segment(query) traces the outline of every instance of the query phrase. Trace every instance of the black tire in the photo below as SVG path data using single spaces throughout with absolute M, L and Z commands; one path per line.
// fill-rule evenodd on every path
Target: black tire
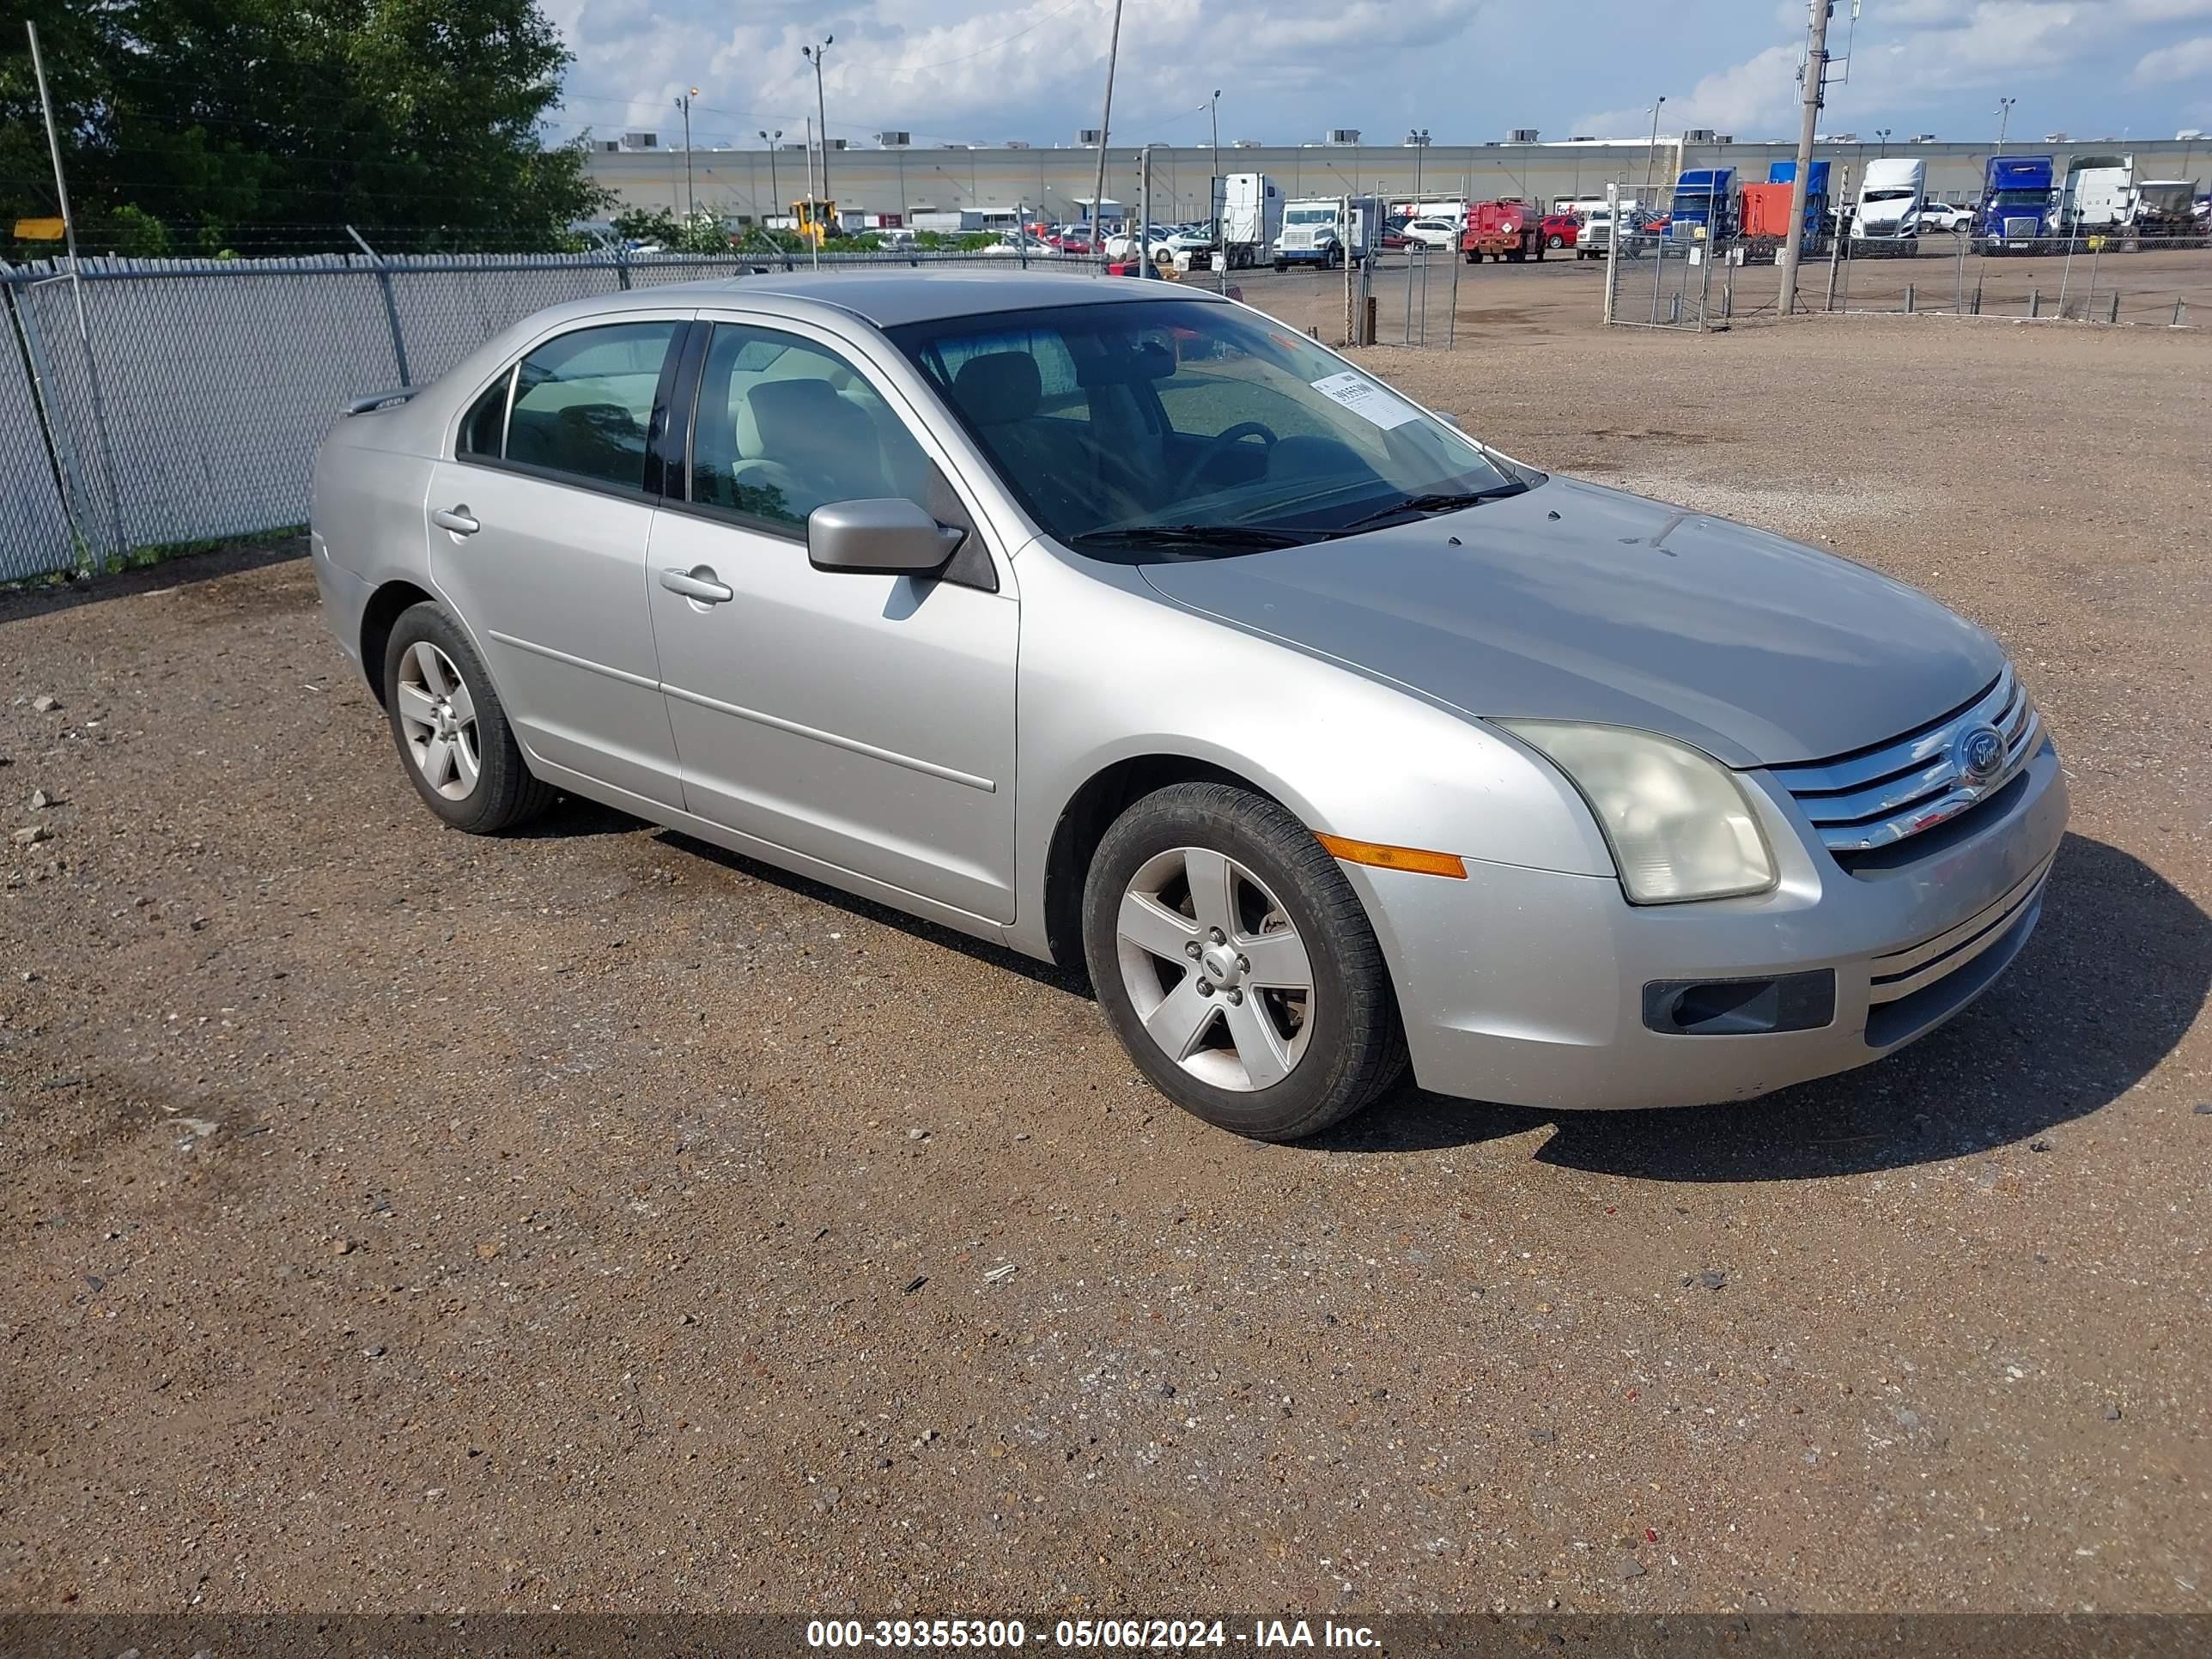
M 386 647 L 382 678 L 387 719 L 404 770 L 428 808 L 448 826 L 472 834 L 491 835 L 512 829 L 544 812 L 558 793 L 529 773 L 489 672 L 466 633 L 441 605 L 425 601 L 408 608 L 395 623 Z M 400 685 L 403 666 L 410 650 L 420 642 L 436 647 L 457 671 L 473 705 L 478 774 L 473 787 L 458 800 L 435 788 L 416 760 L 402 718 Z
M 1560 234 L 1553 234 L 1547 238 L 1546 246 L 1552 249 L 1559 249 L 1565 246 L 1564 239 Z
M 1405 1038 L 1386 964 L 1364 909 L 1340 866 L 1310 830 L 1275 801 L 1228 784 L 1193 782 L 1171 786 L 1135 801 L 1111 824 L 1092 859 L 1084 896 L 1084 939 L 1087 964 L 1101 1006 L 1127 1054 L 1163 1096 L 1207 1122 L 1251 1139 L 1283 1142 L 1310 1136 L 1369 1105 L 1396 1082 L 1407 1062 Z M 1120 955 L 1119 920 L 1123 896 L 1149 860 L 1184 846 L 1224 854 L 1257 877 L 1286 914 L 1304 944 L 1314 980 L 1304 1054 L 1279 1082 L 1259 1090 L 1217 1087 L 1179 1065 L 1146 1030 L 1125 981 Z

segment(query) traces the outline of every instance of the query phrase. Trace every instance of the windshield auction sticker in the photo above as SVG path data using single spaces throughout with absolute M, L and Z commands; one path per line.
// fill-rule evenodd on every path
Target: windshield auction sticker
M 1412 422 L 1419 416 L 1418 410 L 1381 386 L 1351 370 L 1310 382 L 1314 389 L 1346 407 L 1377 427 L 1387 429 Z

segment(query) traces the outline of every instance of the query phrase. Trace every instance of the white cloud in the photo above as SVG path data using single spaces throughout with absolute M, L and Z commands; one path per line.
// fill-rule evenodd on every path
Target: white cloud
M 1662 130 L 1695 125 L 1771 138 L 1794 131 L 1808 0 L 1774 0 L 1752 10 L 1740 61 L 1715 70 L 1698 5 L 1677 25 L 1634 0 L 1533 8 L 1462 0 L 1126 0 L 1115 125 L 1117 139 L 1190 140 L 1206 131 L 1200 106 L 1221 87 L 1222 137 L 1312 141 L 1327 126 L 1363 126 L 1377 143 L 1425 125 L 1441 144 L 1496 138 L 1514 125 L 1638 137 L 1650 129 L 1649 92 L 1671 88 Z M 672 98 L 695 83 L 694 139 L 702 145 L 752 142 L 762 126 L 796 138 L 815 105 L 813 76 L 799 47 L 835 33 L 824 85 L 832 134 L 863 143 L 881 128 L 906 128 L 921 141 L 1066 143 L 1097 119 L 1111 0 L 753 0 L 735 9 L 717 0 L 540 0 L 577 54 L 565 116 L 607 133 L 630 125 L 678 131 Z M 1951 133 L 1993 128 L 1996 94 L 2021 98 L 2020 121 L 2081 130 L 2193 124 L 2203 75 L 2189 21 L 2212 16 L 2212 0 L 1877 0 L 1853 23 L 1838 3 L 1830 50 L 1852 52 L 1848 83 L 1832 84 L 1823 125 L 1832 129 L 1884 121 Z M 1570 99 L 1601 112 L 1563 119 Z
M 2212 77 L 2212 35 L 2176 43 L 2146 53 L 2136 65 L 2131 79 L 2140 84 L 2158 85 L 2194 79 L 2200 76 Z

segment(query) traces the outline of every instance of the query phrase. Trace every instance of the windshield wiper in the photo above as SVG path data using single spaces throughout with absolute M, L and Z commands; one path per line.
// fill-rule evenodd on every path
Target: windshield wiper
M 1511 480 L 1483 490 L 1467 492 L 1434 492 L 1418 494 L 1358 517 L 1335 527 L 1332 533 L 1340 534 L 1409 513 L 1424 514 L 1458 510 L 1492 500 L 1524 493 L 1530 486 L 1520 480 Z
M 1270 529 L 1255 526 L 1220 525 L 1138 525 L 1079 533 L 1068 539 L 1073 545 L 1120 544 L 1146 546 L 1180 546 L 1257 550 L 1272 550 L 1304 544 L 1313 539 L 1312 533 Z

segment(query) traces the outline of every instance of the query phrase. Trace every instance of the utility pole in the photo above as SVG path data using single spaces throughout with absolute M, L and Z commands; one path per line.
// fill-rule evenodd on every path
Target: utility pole
M 1647 156 L 1647 170 L 1644 191 L 1648 199 L 1653 182 L 1653 171 L 1656 162 L 1656 146 L 1661 109 L 1665 100 L 1665 94 L 1659 94 L 1652 108 L 1652 122 Z
M 1831 0 L 1811 0 L 1811 19 L 1807 55 L 1801 74 L 1803 88 L 1801 128 L 1796 148 L 1791 201 L 1791 216 L 1783 253 L 1778 311 L 1784 317 L 1793 314 L 1808 200 L 1812 155 L 1819 114 L 1823 103 L 1827 58 L 1826 41 Z
M 1107 166 L 1107 147 L 1110 138 L 1110 114 L 1118 49 L 1118 40 L 1122 14 L 1122 0 L 1115 0 L 1111 27 L 1107 76 L 1098 143 L 1098 157 L 1091 213 L 1091 253 L 1103 264 L 1103 208 Z
M 103 477 L 108 499 L 111 552 L 119 560 L 124 551 L 112 446 L 106 416 L 102 386 L 90 340 L 75 234 L 74 216 L 69 204 L 61 150 L 35 23 L 25 21 L 64 229 L 74 307 L 95 422 L 100 438 Z M 95 571 L 105 571 L 106 559 L 94 561 Z
M 826 198 L 829 192 L 828 165 L 827 161 L 829 139 L 823 89 L 823 70 L 827 51 L 834 42 L 834 34 L 830 34 L 817 46 L 802 47 L 802 55 L 811 61 L 816 75 L 817 91 L 817 118 L 822 148 L 820 196 Z
M 1415 216 L 1419 216 L 1421 210 L 1423 161 L 1425 149 L 1430 142 L 1430 132 L 1426 128 L 1409 131 L 1407 143 L 1416 149 L 1415 174 L 1413 207 Z
M 1887 142 L 1894 129 L 1886 127 L 1875 130 L 1879 144 L 1877 160 L 1886 156 Z
M 2000 130 L 1996 146 L 1995 157 L 2001 157 L 2003 151 L 2010 111 L 2018 100 L 2014 97 L 2000 97 Z
M 678 96 L 674 101 L 677 107 L 682 112 L 684 138 L 685 190 L 685 216 L 687 222 L 696 213 L 696 200 L 693 179 L 690 116 L 692 101 L 699 94 L 699 88 L 692 87 L 686 94 Z
M 766 144 L 771 168 L 771 193 L 770 213 L 763 216 L 763 230 L 769 231 L 770 228 L 766 222 L 769 217 L 781 211 L 782 204 L 780 200 L 780 189 L 777 179 L 776 147 L 782 135 L 782 130 L 779 129 L 771 132 L 768 130 L 758 130 L 758 133 Z

